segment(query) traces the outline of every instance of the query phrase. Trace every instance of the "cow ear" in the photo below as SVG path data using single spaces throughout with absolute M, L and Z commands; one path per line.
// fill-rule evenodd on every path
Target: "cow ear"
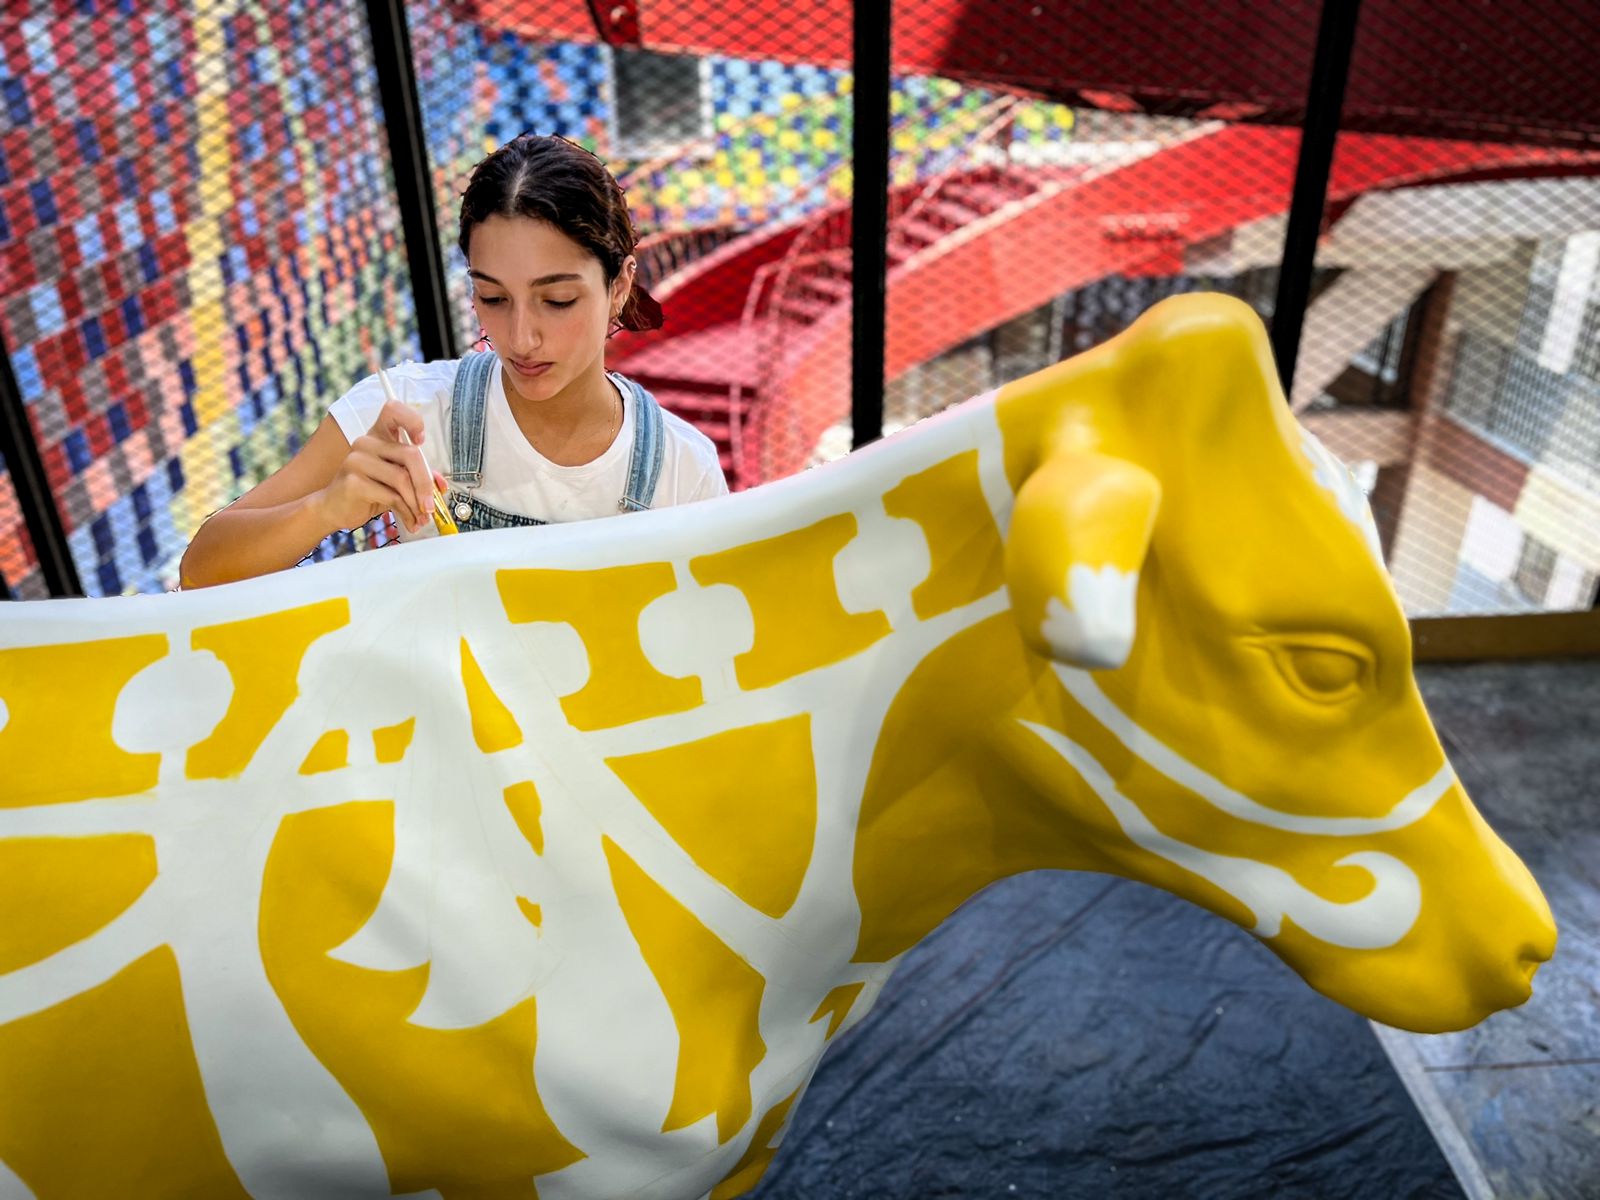
M 1123 665 L 1134 641 L 1136 584 L 1149 546 L 1162 488 L 1150 472 L 1129 461 L 1097 453 L 1059 452 L 1037 467 L 1019 491 L 1006 541 L 1005 566 L 1013 613 L 1029 648 L 1054 660 L 1089 669 L 1110 669 Z

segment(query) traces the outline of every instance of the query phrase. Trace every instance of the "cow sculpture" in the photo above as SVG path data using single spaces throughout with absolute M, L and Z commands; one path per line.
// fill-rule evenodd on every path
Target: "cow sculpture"
M 0 649 L 0 1196 L 148 1196 L 735 1197 L 756 1184 L 828 1041 L 867 1010 L 901 954 L 987 883 L 1035 867 L 1106 871 L 1158 885 L 1249 928 L 1315 988 L 1367 1017 L 1418 1031 L 1458 1029 L 1524 999 L 1555 938 L 1551 916 L 1530 874 L 1480 819 L 1446 761 L 1411 678 L 1408 636 L 1358 487 L 1288 415 L 1254 314 L 1225 297 L 1169 300 L 1114 341 L 807 475 L 706 504 L 593 523 L 442 539 L 196 594 L 4 606 Z

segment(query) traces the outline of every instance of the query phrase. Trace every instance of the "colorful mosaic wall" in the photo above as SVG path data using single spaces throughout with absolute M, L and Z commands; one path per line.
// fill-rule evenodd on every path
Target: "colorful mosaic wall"
M 178 556 L 200 521 L 287 460 L 340 392 L 363 372 L 362 329 L 390 359 L 418 352 L 362 6 L 350 0 L 255 3 L 40 3 L 9 7 L 0 34 L 5 71 L 0 97 L 0 328 L 86 591 L 93 595 L 160 590 L 174 584 Z M 10 528 L 10 500 L 0 499 L 1 564 L 25 552 Z
M 439 0 L 425 0 L 408 8 L 444 245 L 454 247 L 456 203 L 462 183 L 476 160 L 524 129 L 567 136 L 597 150 L 625 182 L 641 230 L 734 224 L 743 226 L 788 220 L 851 195 L 852 79 L 850 72 L 816 66 L 710 57 L 705 61 L 711 123 L 708 142 L 683 155 L 639 162 L 614 154 L 615 112 L 606 46 L 574 43 L 534 44 L 506 31 L 464 24 Z M 992 115 L 996 94 L 941 78 L 912 76 L 896 79 L 892 99 L 894 179 L 901 184 L 954 166 Z M 1067 141 L 1074 125 L 1072 110 L 1057 104 L 1029 103 L 1019 106 L 1007 137 L 1034 146 Z M 466 289 L 455 276 L 464 268 L 451 248 L 452 284 L 462 305 Z
M 0 596 L 7 595 L 16 599 L 42 598 L 46 591 L 37 564 L 35 553 L 24 524 L 17 497 L 8 471 L 0 457 L 0 584 L 5 590 Z

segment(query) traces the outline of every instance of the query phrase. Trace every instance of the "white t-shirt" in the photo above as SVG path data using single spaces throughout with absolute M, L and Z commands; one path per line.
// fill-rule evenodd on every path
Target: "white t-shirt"
M 573 466 L 557 464 L 536 451 L 515 421 L 505 394 L 502 369 L 497 362 L 492 370 L 486 399 L 482 480 L 473 497 L 503 511 L 557 523 L 615 515 L 626 487 L 636 416 L 631 388 L 618 388 L 624 400 L 623 423 L 611 445 L 596 460 Z M 663 409 L 663 462 L 651 507 L 659 508 L 725 495 L 728 490 L 714 443 L 691 424 Z M 405 362 L 386 371 L 399 400 L 416 408 L 424 420 L 423 452 L 431 469 L 448 476 L 452 466 L 449 421 L 456 360 L 423 363 Z M 349 442 L 367 433 L 386 400 L 376 375 L 365 378 L 328 409 Z M 436 535 L 431 523 L 419 535 L 400 529 L 401 540 Z

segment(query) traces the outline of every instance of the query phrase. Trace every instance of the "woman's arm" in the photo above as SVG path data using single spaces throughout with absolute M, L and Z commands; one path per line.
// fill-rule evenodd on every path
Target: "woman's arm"
M 196 588 L 257 576 L 293 566 L 331 532 L 359 525 L 388 509 L 413 532 L 429 519 L 433 483 L 416 446 L 424 440 L 421 415 L 403 404 L 386 403 L 368 433 L 349 444 L 334 418 L 326 417 L 306 445 L 281 469 L 226 508 L 211 515 L 197 531 L 183 557 L 179 574 L 184 588 Z M 400 440 L 402 430 L 411 438 L 412 446 Z

